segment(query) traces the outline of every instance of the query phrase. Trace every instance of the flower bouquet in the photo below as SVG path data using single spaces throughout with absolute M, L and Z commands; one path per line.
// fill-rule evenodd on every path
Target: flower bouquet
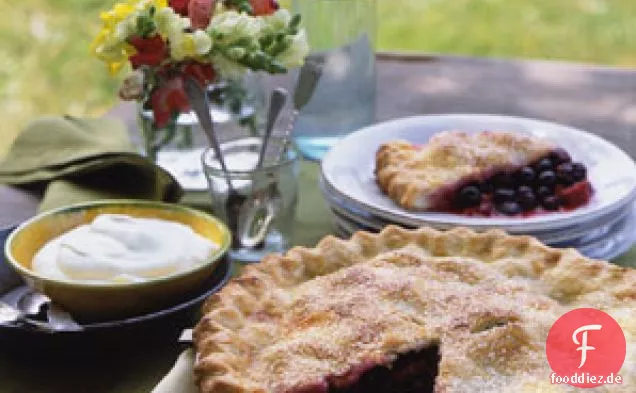
M 300 16 L 291 14 L 278 6 L 277 0 L 130 0 L 115 4 L 112 9 L 101 14 L 103 26 L 91 46 L 92 53 L 106 64 L 111 74 L 119 73 L 128 63 L 133 70 L 124 81 L 119 93 L 122 99 L 139 101 L 143 108 L 152 111 L 154 127 L 173 129 L 173 135 L 176 119 L 181 113 L 190 111 L 190 100 L 185 88 L 187 79 L 195 80 L 203 89 L 218 80 L 236 80 L 248 71 L 261 71 L 274 74 L 287 72 L 288 68 L 301 66 L 309 50 L 304 30 L 300 26 Z M 146 143 L 146 154 L 154 161 L 163 142 Z

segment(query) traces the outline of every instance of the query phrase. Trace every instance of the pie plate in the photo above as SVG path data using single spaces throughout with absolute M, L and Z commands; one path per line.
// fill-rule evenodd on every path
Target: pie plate
M 327 185 L 339 196 L 362 207 L 367 211 L 386 221 L 413 227 L 428 225 L 442 229 L 458 226 L 465 226 L 478 230 L 482 229 L 499 228 L 515 234 L 523 234 L 535 231 L 556 230 L 575 225 L 582 225 L 611 212 L 621 210 L 634 199 L 636 192 L 636 163 L 618 147 L 599 137 L 587 132 L 559 124 L 524 118 L 493 115 L 479 115 L 460 114 L 410 117 L 377 124 L 360 130 L 342 139 L 322 160 L 322 175 Z M 415 144 L 425 144 L 435 134 L 447 130 L 460 130 L 471 133 L 487 130 L 516 132 L 547 139 L 564 148 L 573 156 L 574 160 L 584 163 L 588 169 L 588 176 L 595 190 L 592 200 L 586 205 L 572 211 L 537 215 L 528 217 L 471 217 L 448 213 L 408 211 L 397 205 L 378 188 L 374 174 L 376 150 L 384 143 L 401 138 Z
M 631 212 L 616 222 L 600 227 L 595 228 L 585 235 L 567 242 L 554 243 L 550 246 L 558 248 L 575 248 L 582 254 L 589 258 L 607 260 L 611 260 L 620 256 L 627 252 L 634 244 L 636 240 L 636 205 Z M 333 221 L 336 235 L 342 238 L 349 238 L 354 233 L 360 231 L 375 232 L 379 232 L 379 230 L 365 226 L 346 217 L 333 210 Z
M 590 232 L 603 228 L 608 227 L 625 218 L 631 211 L 628 206 L 620 206 L 619 208 L 608 212 L 601 216 L 583 224 L 577 224 L 563 228 L 524 232 L 524 234 L 533 236 L 545 243 L 551 245 L 557 245 L 560 243 L 570 242 L 585 236 Z M 357 205 L 337 195 L 321 180 L 320 188 L 333 213 L 354 223 L 373 231 L 379 231 L 392 223 L 384 220 L 364 210 L 364 206 Z M 446 229 L 442 226 L 428 225 L 440 229 Z
M 93 354 L 97 351 L 110 352 L 117 348 L 145 345 L 149 342 L 165 343 L 176 342 L 182 330 L 191 326 L 196 320 L 200 305 L 212 294 L 219 290 L 231 276 L 231 263 L 226 259 L 222 259 L 213 273 L 205 282 L 202 289 L 185 297 L 169 307 L 146 314 L 123 319 L 105 321 L 97 323 L 80 323 L 82 330 L 60 330 L 53 332 L 29 327 L 24 325 L 0 324 L 0 348 L 20 354 L 44 351 L 53 356 L 84 356 L 88 352 Z M 0 301 L 6 293 L 25 283 L 5 263 L 4 257 L 0 256 Z M 0 246 L 3 246 L 6 239 L 13 228 L 0 230 Z

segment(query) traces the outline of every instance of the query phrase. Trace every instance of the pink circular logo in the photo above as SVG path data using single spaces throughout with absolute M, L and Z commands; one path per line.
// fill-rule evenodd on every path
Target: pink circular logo
M 622 328 L 611 316 L 600 310 L 589 308 L 582 308 L 570 311 L 558 319 L 552 327 L 547 337 L 546 350 L 547 359 L 554 373 L 551 378 L 553 383 L 561 383 L 581 388 L 588 388 L 600 386 L 606 384 L 615 384 L 622 383 L 622 379 L 618 374 L 624 362 L 626 355 L 626 340 Z

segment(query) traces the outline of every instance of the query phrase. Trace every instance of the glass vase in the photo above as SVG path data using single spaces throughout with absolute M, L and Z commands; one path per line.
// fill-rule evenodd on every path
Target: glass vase
M 174 117 L 165 127 L 158 127 L 155 122 L 152 111 L 147 105 L 140 104 L 138 110 L 138 125 L 142 140 L 142 152 L 151 160 L 165 169 L 173 175 L 186 191 L 207 191 L 207 184 L 201 165 L 200 157 L 207 144 L 198 119 L 194 111 L 182 113 Z M 216 133 L 221 141 L 248 136 L 255 136 L 264 121 L 263 111 L 265 95 L 260 74 L 249 73 L 240 81 L 221 81 L 208 86 L 206 90 L 210 104 L 210 110 Z

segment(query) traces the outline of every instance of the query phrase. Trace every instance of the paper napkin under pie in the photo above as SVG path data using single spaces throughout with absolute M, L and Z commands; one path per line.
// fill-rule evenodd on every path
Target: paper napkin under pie
M 195 354 L 193 349 L 189 349 L 181 353 L 174 366 L 169 372 L 152 391 L 151 393 L 200 393 L 195 383 L 194 376 L 194 364 Z

